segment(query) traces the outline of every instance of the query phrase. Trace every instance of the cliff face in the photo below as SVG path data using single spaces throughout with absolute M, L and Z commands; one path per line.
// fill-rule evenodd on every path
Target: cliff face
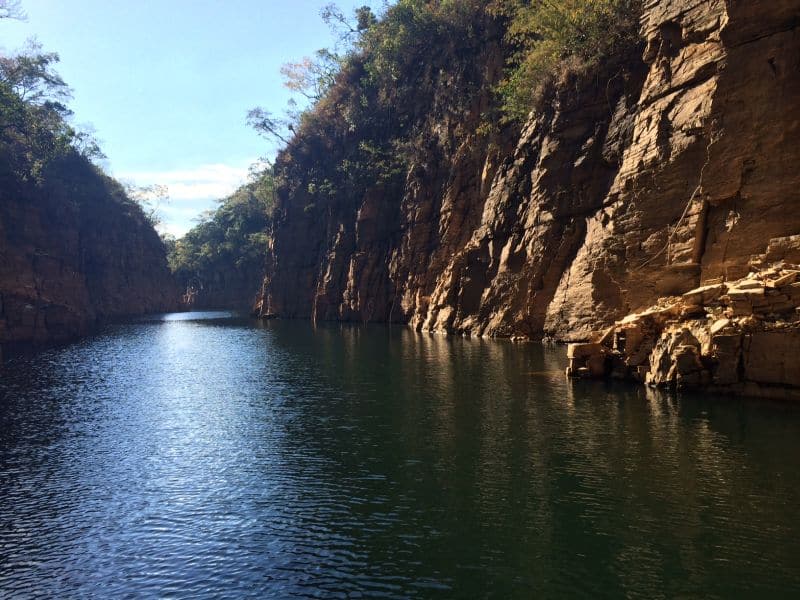
M 51 177 L 42 186 L 6 176 L 0 189 L 0 339 L 0 345 L 63 340 L 86 332 L 101 319 L 176 309 L 179 294 L 167 267 L 163 244 L 138 207 L 126 198 L 117 184 L 94 170 L 86 161 L 76 156 L 71 156 L 58 166 L 60 175 Z
M 571 78 L 546 94 L 517 139 L 508 132 L 489 138 L 475 133 L 488 96 L 466 90 L 488 88 L 496 79 L 503 60 L 498 46 L 486 41 L 469 66 L 447 80 L 426 74 L 433 91 L 421 127 L 429 132 L 425 148 L 418 150 L 400 185 L 378 185 L 320 208 L 298 187 L 278 195 L 267 274 L 257 308 L 262 315 L 367 321 L 404 321 L 421 330 L 530 338 L 585 339 L 626 314 L 654 303 L 659 297 L 687 292 L 710 278 L 738 279 L 747 273 L 751 257 L 765 252 L 771 239 L 800 234 L 800 214 L 795 209 L 800 188 L 798 137 L 800 130 L 800 0 L 648 0 L 643 10 L 641 47 L 604 64 L 598 73 Z M 449 89 L 464 94 L 458 110 L 441 104 Z

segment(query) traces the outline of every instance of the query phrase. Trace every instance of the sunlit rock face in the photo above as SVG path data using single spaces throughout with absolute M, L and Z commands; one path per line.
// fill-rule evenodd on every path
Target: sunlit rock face
M 724 281 L 719 278 L 680 296 L 666 297 L 647 309 L 627 316 L 588 343 L 570 344 L 568 351 L 570 362 L 566 375 L 577 377 L 630 379 L 656 387 L 711 390 L 785 399 L 800 400 L 800 266 L 795 262 L 800 256 L 800 235 L 771 241 L 765 254 L 756 256 L 750 261 L 750 273 L 741 279 Z
M 43 188 L 4 178 L 0 196 L 0 347 L 8 344 L 64 340 L 86 332 L 99 321 L 113 317 L 171 310 L 178 308 L 178 291 L 167 268 L 164 248 L 158 236 L 137 207 L 121 199 L 118 188 L 85 164 L 78 164 L 64 181 L 57 180 Z
M 336 320 L 404 322 L 422 330 L 533 339 L 548 336 L 561 340 L 583 340 L 627 314 L 653 304 L 659 297 L 682 294 L 714 278 L 737 279 L 747 274 L 751 257 L 767 252 L 768 241 L 800 233 L 800 214 L 796 209 L 800 185 L 800 113 L 800 1 L 650 0 L 644 4 L 642 46 L 601 66 L 602 72 L 568 79 L 565 84 L 548 92 L 518 137 L 486 139 L 475 134 L 489 94 L 476 94 L 472 103 L 449 112 L 437 99 L 440 87 L 432 86 L 421 114 L 431 135 L 399 187 L 376 186 L 363 195 L 311 209 L 302 187 L 279 198 L 265 283 L 255 310 L 261 314 Z M 498 77 L 503 54 L 489 35 L 483 51 L 464 69 L 458 69 L 447 89 L 488 88 Z

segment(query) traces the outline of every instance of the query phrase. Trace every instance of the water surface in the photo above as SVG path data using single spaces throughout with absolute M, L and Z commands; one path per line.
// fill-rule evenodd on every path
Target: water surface
M 627 386 L 564 381 L 564 348 L 419 335 L 402 328 L 321 326 L 298 322 L 258 323 L 226 313 L 187 313 L 117 325 L 79 343 L 7 361 L 0 372 L 0 598 L 41 594 L 52 597 L 494 597 L 770 597 L 800 595 L 800 409 L 790 405 L 707 397 L 671 397 Z

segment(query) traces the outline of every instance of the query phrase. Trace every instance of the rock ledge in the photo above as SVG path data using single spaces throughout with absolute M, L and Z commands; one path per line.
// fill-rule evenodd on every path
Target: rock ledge
M 689 390 L 701 390 L 764 397 L 800 400 L 800 265 L 786 260 L 796 258 L 792 253 L 777 253 L 777 249 L 800 247 L 800 236 L 771 241 L 767 254 L 754 257 L 749 275 L 735 281 L 711 281 L 682 295 L 663 298 L 647 309 L 627 316 L 602 333 L 596 334 L 590 342 L 569 344 L 567 375 L 572 377 L 628 379 L 656 387 Z M 777 262 L 767 263 L 768 258 L 785 258 Z

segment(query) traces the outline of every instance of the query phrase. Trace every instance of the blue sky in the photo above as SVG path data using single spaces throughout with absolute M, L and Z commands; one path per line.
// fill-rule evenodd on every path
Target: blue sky
M 180 235 L 193 226 L 194 218 L 244 181 L 248 166 L 260 157 L 270 157 L 276 149 L 245 126 L 245 112 L 256 105 L 281 113 L 292 94 L 281 85 L 280 65 L 311 55 L 316 49 L 334 45 L 333 36 L 318 14 L 328 0 L 21 0 L 28 17 L 26 22 L 0 21 L 0 50 L 8 53 L 21 47 L 29 37 L 36 37 L 46 51 L 57 51 L 62 59 L 57 69 L 73 90 L 72 108 L 76 124 L 92 123 L 108 159 L 106 167 L 115 177 L 141 185 L 162 184 L 169 186 L 171 202 L 162 209 L 165 230 Z M 365 2 L 338 1 L 348 13 Z

